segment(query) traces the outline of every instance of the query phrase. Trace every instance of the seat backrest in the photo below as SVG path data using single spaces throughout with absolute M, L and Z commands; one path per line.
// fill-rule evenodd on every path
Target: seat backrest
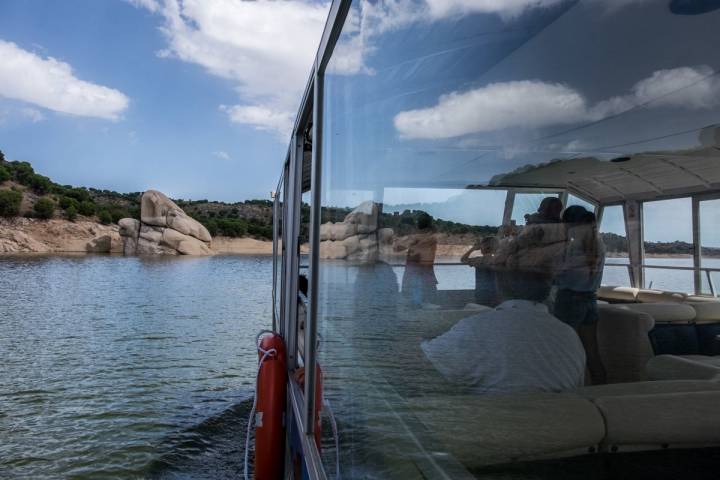
M 681 303 L 685 301 L 687 297 L 687 294 L 680 292 L 676 292 L 651 289 L 639 289 L 636 297 L 638 302 L 643 303 Z
M 624 308 L 616 305 L 599 305 L 598 340 L 598 345 L 601 359 L 606 371 L 607 383 L 616 383 L 646 380 L 645 365 L 654 354 L 647 334 L 653 329 L 655 323 L 653 319 L 648 313 Z
M 696 309 L 690 305 L 686 304 L 670 302 L 662 302 L 658 303 L 643 303 L 620 305 L 617 307 L 646 313 L 653 317 L 656 324 L 675 323 L 682 323 L 686 324 L 695 321 L 697 314 Z
M 636 302 L 637 293 L 639 289 L 630 287 L 614 286 L 601 286 L 598 290 L 597 294 L 599 299 L 605 300 L 614 303 L 620 302 L 625 303 L 629 303 Z

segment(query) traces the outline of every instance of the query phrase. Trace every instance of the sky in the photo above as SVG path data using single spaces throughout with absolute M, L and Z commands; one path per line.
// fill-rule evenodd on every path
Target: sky
M 276 184 L 286 152 L 292 123 L 307 80 L 327 15 L 329 2 L 240 2 L 233 0 L 74 0 L 68 3 L 51 0 L 2 0 L 0 8 L 0 146 L 8 159 L 30 161 L 36 170 L 60 183 L 111 189 L 124 192 L 156 188 L 176 198 L 206 198 L 229 201 L 268 197 Z
M 323 179 L 326 204 L 352 207 L 384 190 L 386 204 L 443 203 L 441 209 L 481 225 L 496 223 L 503 195 L 462 192 L 468 184 L 482 184 L 527 165 L 585 156 L 605 160 L 643 152 L 697 149 L 700 129 L 720 123 L 720 63 L 713 47 L 720 43 L 717 8 L 689 16 L 675 8 L 684 2 L 657 0 L 355 0 L 329 64 L 325 84 L 324 156 L 333 162 Z M 2 0 L 0 10 L 0 147 L 10 159 L 26 160 L 57 182 L 128 192 L 156 188 L 173 197 L 230 201 L 270 197 L 287 151 L 290 132 L 326 19 L 330 0 L 256 1 L 226 0 Z M 688 240 L 687 209 L 657 206 L 658 220 L 647 225 L 646 237 L 659 241 Z M 707 242 L 720 246 L 720 232 L 704 230 Z

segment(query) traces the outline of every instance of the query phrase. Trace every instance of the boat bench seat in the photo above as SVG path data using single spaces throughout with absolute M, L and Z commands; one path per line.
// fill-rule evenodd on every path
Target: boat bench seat
M 717 408 L 720 397 L 720 382 L 704 381 L 657 381 L 583 387 L 572 393 L 539 393 L 535 394 L 431 396 L 411 399 L 406 407 L 441 444 L 469 469 L 496 464 L 579 455 L 602 451 L 624 451 L 673 447 L 720 445 L 720 413 Z
M 703 295 L 691 295 L 681 292 L 668 291 L 656 289 L 646 289 L 618 286 L 601 286 L 598 290 L 597 294 L 599 299 L 607 301 L 611 303 L 680 303 L 699 302 L 720 304 L 719 298 Z
M 669 355 L 665 354 L 656 356 L 650 359 L 647 364 L 646 369 L 649 378 L 656 380 L 715 380 L 720 381 L 720 356 L 694 355 Z

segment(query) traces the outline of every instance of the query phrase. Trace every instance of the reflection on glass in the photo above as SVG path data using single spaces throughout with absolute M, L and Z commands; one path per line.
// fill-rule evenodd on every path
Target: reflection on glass
M 642 422 L 657 419 L 653 408 L 632 410 L 637 417 L 621 417 L 628 409 L 620 398 L 616 412 L 600 411 L 594 395 L 616 397 L 619 381 L 630 395 L 656 395 L 666 384 L 653 384 L 649 394 L 641 380 L 665 380 L 666 370 L 645 371 L 649 361 L 672 350 L 652 343 L 646 320 L 633 306 L 598 305 L 598 284 L 630 286 L 630 275 L 626 266 L 603 268 L 603 254 L 611 262 L 628 264 L 629 241 L 639 250 L 644 232 L 648 262 L 668 266 L 692 254 L 691 197 L 719 183 L 720 136 L 714 126 L 720 113 L 720 84 L 716 76 L 719 11 L 679 18 L 664 2 L 382 2 L 354 0 L 324 78 L 323 169 L 318 328 L 324 341 L 319 360 L 326 373 L 325 392 L 339 421 L 343 478 L 428 478 L 504 476 L 509 472 L 536 472 L 537 459 L 552 459 L 547 478 L 559 478 L 568 465 L 596 456 L 600 479 L 625 470 L 605 453 L 613 441 L 634 470 L 663 463 L 663 471 L 683 472 L 688 463 L 665 454 L 675 441 L 643 437 Z M 673 277 L 663 270 L 645 269 L 646 283 L 663 290 L 691 292 L 692 270 Z M 683 408 L 669 415 L 668 436 L 692 424 L 704 432 L 709 422 L 691 415 L 683 393 Z M 637 290 L 625 289 L 600 298 L 612 302 L 640 303 Z M 629 432 L 621 441 L 608 436 L 608 422 L 616 422 Z M 330 472 L 336 457 L 331 444 L 322 450 Z M 603 217 L 599 229 L 593 213 L 596 204 Z M 639 447 L 652 452 L 645 457 L 632 455 Z M 582 479 L 590 469 L 578 467 Z
M 705 268 L 714 269 L 720 269 L 720 233 L 717 228 L 720 223 L 720 199 L 708 200 L 699 202 L 699 215 L 701 247 L 701 266 Z M 702 273 L 702 292 L 706 294 L 711 294 L 710 284 L 706 271 Z M 711 275 L 717 275 L 717 272 L 711 272 Z M 717 288 L 716 280 L 712 282 Z
M 665 264 L 667 259 L 671 257 L 683 260 L 679 263 L 689 263 L 685 266 L 692 266 L 693 245 L 692 234 L 692 203 L 689 197 L 661 201 L 647 202 L 643 204 L 643 215 L 645 258 L 645 264 L 661 265 Z
M 623 215 L 623 207 L 618 205 L 604 207 L 600 229 L 600 234 L 605 247 L 607 259 L 608 263 L 628 263 L 628 243 L 625 223 Z M 629 276 L 626 283 L 614 283 L 604 280 L 602 283 L 612 285 L 630 285 Z M 608 280 L 612 277 L 607 276 Z
M 559 223 L 563 206 L 559 199 L 559 194 L 545 194 L 541 193 L 537 194 L 517 193 L 514 200 L 514 205 L 511 219 L 518 225 L 524 225 L 527 223 Z M 557 199 L 558 201 L 554 202 L 549 199 Z

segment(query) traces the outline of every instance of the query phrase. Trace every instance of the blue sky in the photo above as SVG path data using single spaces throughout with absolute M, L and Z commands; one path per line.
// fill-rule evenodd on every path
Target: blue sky
M 234 2 L 169 1 L 163 4 L 150 0 L 76 0 L 69 2 L 30 0 L 4 0 L 0 4 L 0 48 L 5 56 L 0 74 L 0 147 L 9 159 L 29 160 L 37 170 L 61 183 L 135 192 L 154 187 L 178 198 L 207 198 L 229 201 L 267 197 L 275 185 L 287 147 L 288 129 L 307 78 L 326 14 L 327 4 L 296 2 L 272 11 L 267 3 L 246 2 L 239 5 Z

